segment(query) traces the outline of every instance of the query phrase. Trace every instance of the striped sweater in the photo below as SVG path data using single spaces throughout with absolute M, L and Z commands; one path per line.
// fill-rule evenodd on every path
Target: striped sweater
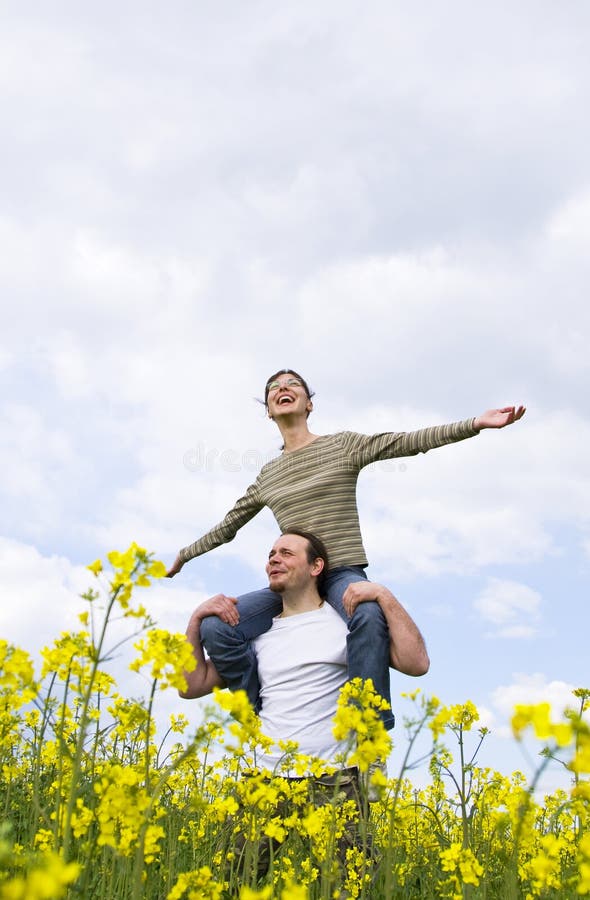
M 410 456 L 474 436 L 479 433 L 474 427 L 474 418 L 461 422 L 404 433 L 385 433 L 369 436 L 351 432 L 343 432 L 319 437 L 305 447 L 285 453 L 263 466 L 255 481 L 220 523 L 198 540 L 180 551 L 180 559 L 185 562 L 233 539 L 238 530 L 266 506 L 273 512 L 281 531 L 293 527 L 312 532 L 322 539 L 328 551 L 330 567 L 360 565 L 368 565 L 361 535 L 356 499 L 356 484 L 360 470 L 371 463 L 392 458 Z

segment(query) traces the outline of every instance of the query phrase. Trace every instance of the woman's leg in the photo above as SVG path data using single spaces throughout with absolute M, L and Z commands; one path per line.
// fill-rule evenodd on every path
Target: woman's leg
M 327 600 L 348 625 L 349 632 L 347 642 L 349 680 L 358 677 L 365 679 L 371 678 L 378 694 L 391 704 L 391 695 L 389 669 L 389 632 L 385 618 L 377 601 L 360 602 L 349 620 L 341 601 L 348 584 L 367 579 L 363 567 L 354 567 L 339 567 L 329 571 L 326 580 Z M 394 727 L 395 719 L 390 709 L 380 713 L 385 726 L 388 730 Z
M 271 626 L 273 617 L 279 614 L 282 609 L 281 597 L 267 588 L 240 596 L 237 607 L 240 617 L 238 626 L 231 626 L 214 616 L 206 617 L 201 624 L 201 637 L 206 650 L 230 690 L 244 689 L 256 710 L 259 704 L 259 686 L 257 660 L 252 644 L 253 640 L 268 630 Z

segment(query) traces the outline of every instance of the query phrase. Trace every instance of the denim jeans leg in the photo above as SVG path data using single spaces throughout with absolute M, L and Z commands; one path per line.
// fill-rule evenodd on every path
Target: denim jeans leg
M 240 620 L 237 626 L 228 625 L 215 616 L 206 617 L 201 624 L 201 637 L 206 650 L 226 684 L 233 691 L 240 689 L 245 690 L 251 703 L 257 710 L 259 706 L 259 681 L 256 655 L 251 642 L 271 627 L 273 617 L 281 613 L 282 607 L 281 597 L 267 588 L 241 595 L 238 599 L 238 609 Z
M 367 579 L 364 568 L 359 566 L 333 568 L 329 571 L 326 582 L 327 600 L 348 625 L 349 631 L 347 642 L 349 680 L 358 677 L 365 679 L 371 678 L 377 693 L 391 705 L 391 694 L 389 670 L 389 633 L 386 620 L 377 601 L 369 601 L 358 604 L 353 616 L 349 619 L 342 604 L 343 595 L 349 584 Z M 388 730 L 394 727 L 395 719 L 390 709 L 380 713 L 385 726 Z

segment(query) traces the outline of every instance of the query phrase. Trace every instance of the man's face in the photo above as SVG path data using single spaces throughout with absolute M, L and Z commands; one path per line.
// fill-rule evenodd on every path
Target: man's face
M 269 588 L 278 593 L 283 593 L 288 590 L 298 589 L 302 590 L 312 585 L 318 573 L 318 560 L 313 563 L 308 563 L 307 550 L 308 544 L 306 539 L 298 535 L 282 535 L 274 544 L 270 552 L 266 570 L 269 580 Z

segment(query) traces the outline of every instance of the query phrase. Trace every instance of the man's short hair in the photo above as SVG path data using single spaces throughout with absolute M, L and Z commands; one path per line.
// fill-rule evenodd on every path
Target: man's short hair
M 317 578 L 317 589 L 319 594 L 323 597 L 325 593 L 325 583 L 329 565 L 328 552 L 322 540 L 312 533 L 296 528 L 288 528 L 281 533 L 284 535 L 292 535 L 299 536 L 307 541 L 307 558 L 309 563 L 313 564 L 317 558 L 322 559 L 324 566 Z

